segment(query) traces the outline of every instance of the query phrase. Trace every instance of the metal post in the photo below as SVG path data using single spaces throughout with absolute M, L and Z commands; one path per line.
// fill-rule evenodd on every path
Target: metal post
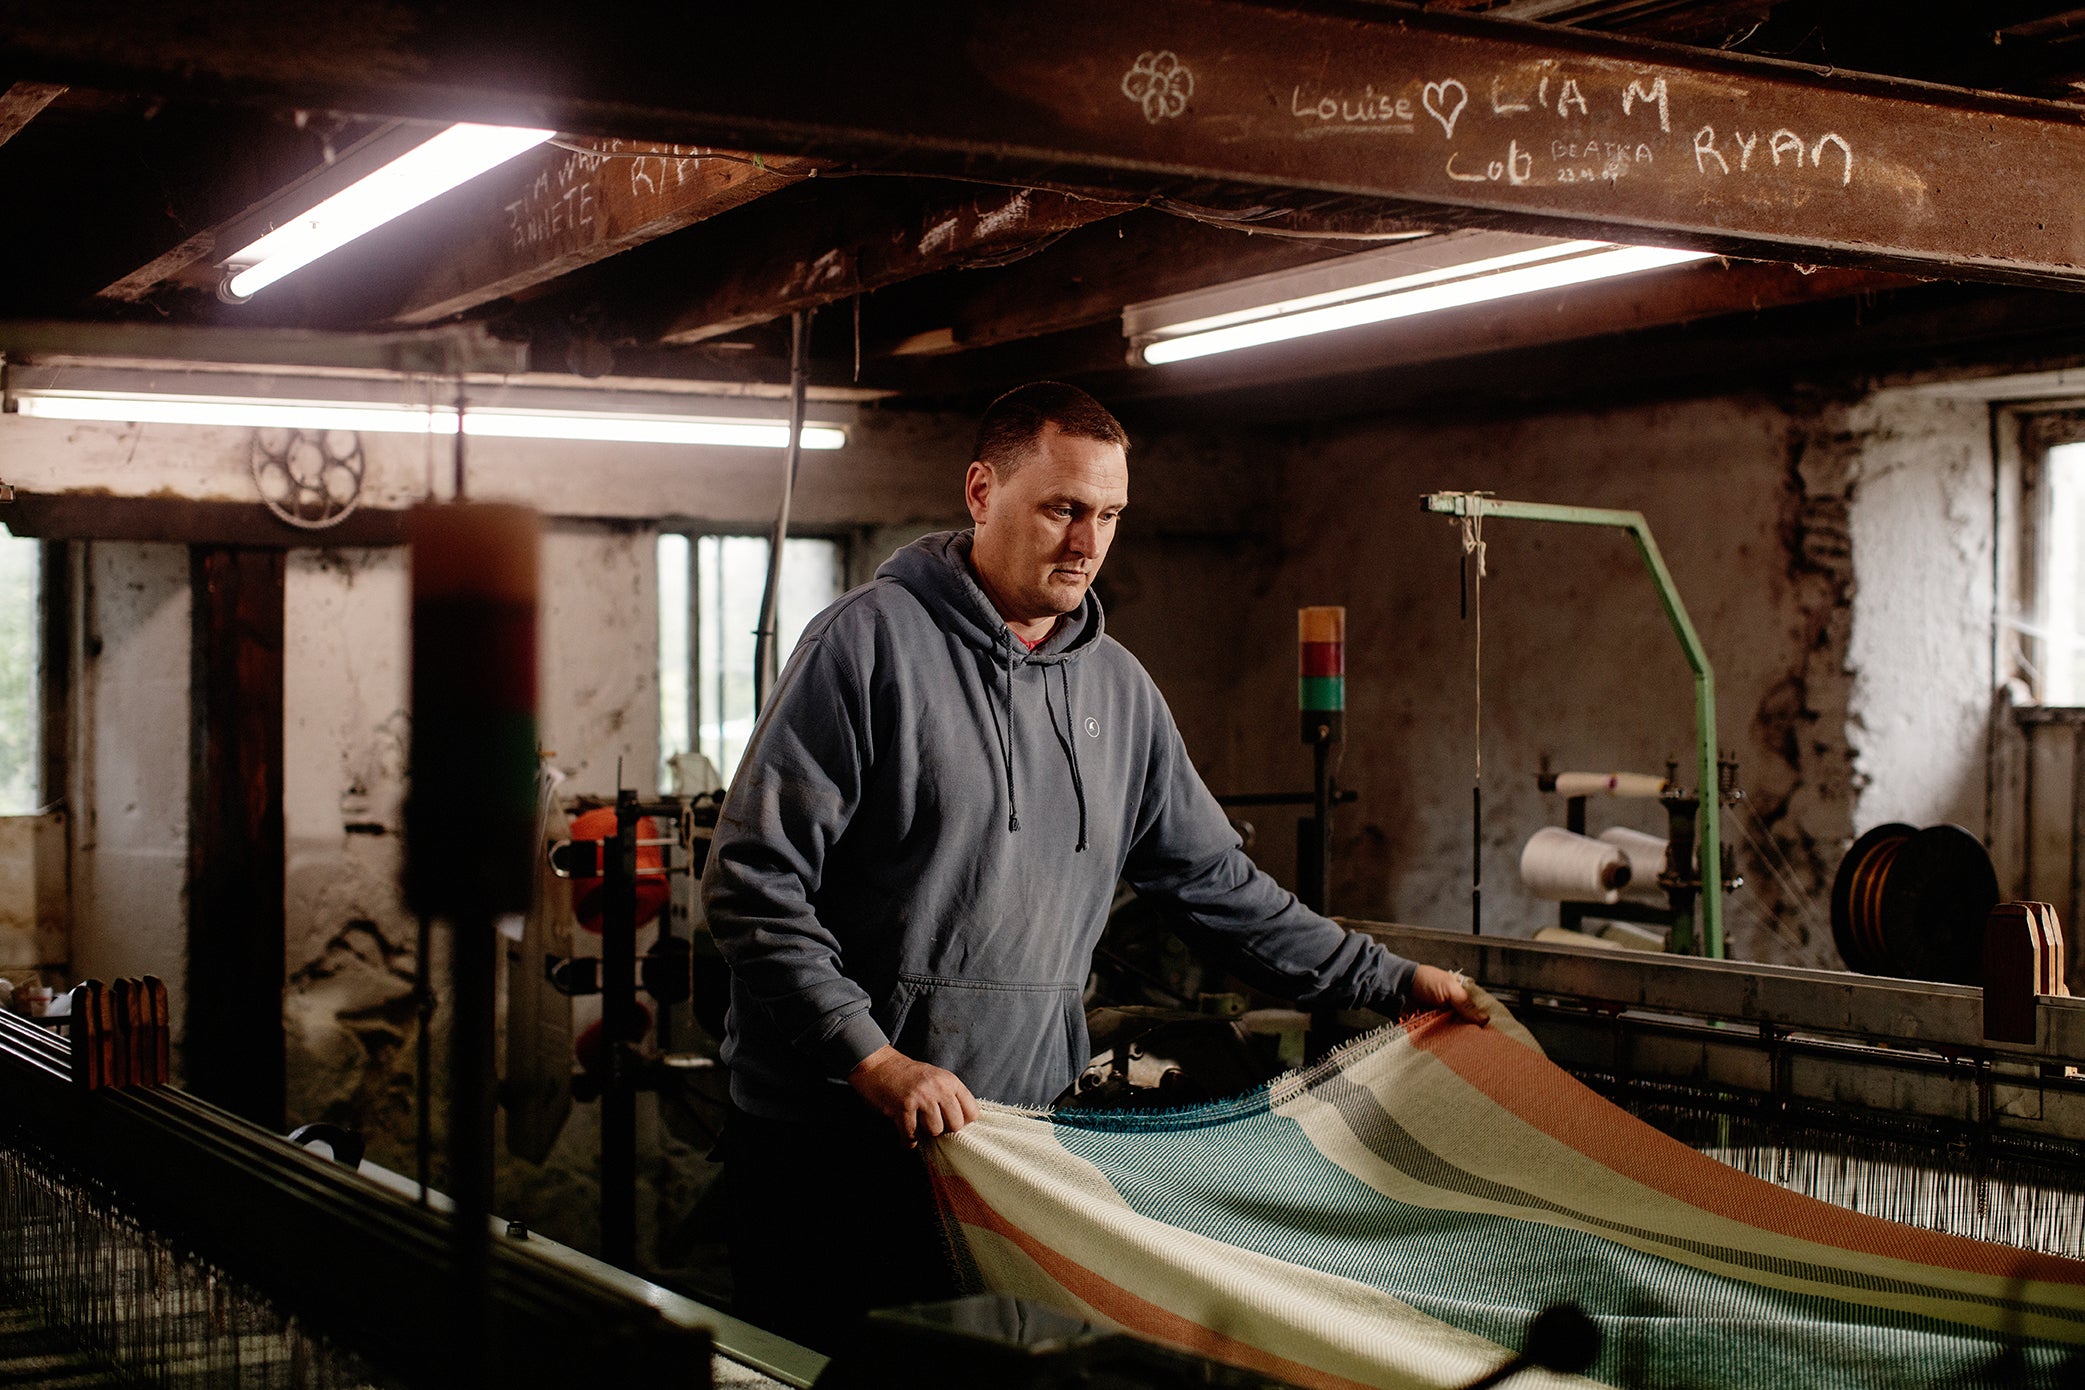
M 602 931 L 602 1038 L 607 1066 L 601 1101 L 600 1199 L 602 1256 L 607 1262 L 627 1269 L 635 1265 L 636 1087 L 628 1048 L 637 1031 L 635 935 L 637 854 L 639 811 L 634 790 L 619 788 L 615 839 L 605 867 Z
M 1421 504 L 1427 512 L 1462 517 L 1494 517 L 1624 529 L 1632 536 L 1653 580 L 1665 612 L 1694 674 L 1698 754 L 1697 782 L 1700 807 L 1698 812 L 1703 952 L 1712 957 L 1724 956 L 1722 921 L 1722 874 L 1715 699 L 1712 667 L 1641 512 L 1510 501 L 1466 493 L 1444 492 L 1425 495 Z
M 1316 900 L 1305 903 L 1320 914 L 1331 915 L 1330 889 L 1333 799 L 1330 771 L 1330 754 L 1333 744 L 1329 728 L 1320 725 L 1319 736 L 1313 743 L 1314 779 L 1312 804 L 1315 829 L 1312 877 Z
M 492 916 L 480 912 L 452 918 L 450 1045 L 449 1188 L 453 1204 L 450 1237 L 454 1277 L 457 1364 L 450 1369 L 453 1385 L 482 1385 L 487 1360 L 490 1310 L 488 1224 L 493 1203 L 493 1134 L 495 1095 L 494 1010 L 496 935 Z

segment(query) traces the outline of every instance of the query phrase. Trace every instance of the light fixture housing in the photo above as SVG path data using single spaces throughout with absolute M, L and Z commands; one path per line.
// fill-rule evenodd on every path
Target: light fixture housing
M 451 126 L 407 150 L 307 210 L 279 223 L 222 261 L 226 274 L 219 290 L 223 298 L 241 303 L 279 280 L 407 212 L 549 140 L 555 131 L 464 123 Z
M 35 387 L 12 392 L 9 403 L 21 416 L 63 420 L 454 436 L 459 414 L 453 405 L 416 405 L 365 400 L 296 399 Z M 467 406 L 462 416 L 464 435 L 472 437 L 783 449 L 790 438 L 788 420 L 753 417 L 737 418 L 658 413 L 534 408 L 502 404 L 481 409 Z M 847 432 L 838 425 L 805 423 L 801 447 L 812 451 L 843 448 Z
M 1436 237 L 1131 306 L 1122 313 L 1133 362 L 1161 365 L 1707 259 L 1715 253 L 1500 233 L 1467 233 Z

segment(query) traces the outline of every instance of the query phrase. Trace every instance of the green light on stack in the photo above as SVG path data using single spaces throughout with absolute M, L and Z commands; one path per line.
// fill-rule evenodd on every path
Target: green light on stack
M 1306 745 L 1341 739 L 1345 701 L 1344 661 L 1345 609 L 1337 605 L 1299 608 L 1299 702 L 1302 737 Z

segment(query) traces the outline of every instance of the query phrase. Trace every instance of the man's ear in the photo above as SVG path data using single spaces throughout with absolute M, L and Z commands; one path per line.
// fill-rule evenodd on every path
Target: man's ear
M 974 460 L 969 464 L 965 480 L 965 498 L 972 521 L 976 525 L 984 525 L 987 520 L 989 499 L 995 479 L 991 467 L 982 461 Z

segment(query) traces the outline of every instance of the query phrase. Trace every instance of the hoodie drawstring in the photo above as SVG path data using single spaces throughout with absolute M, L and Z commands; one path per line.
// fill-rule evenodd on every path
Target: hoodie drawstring
M 988 703 L 1002 751 L 1010 812 L 1008 826 L 1009 833 L 1017 832 L 1020 828 L 1015 788 L 1012 741 L 1010 734 L 1013 717 L 1013 687 L 1014 655 L 1009 637 L 1004 670 L 1006 681 L 1006 718 L 1002 723 L 997 707 Z
M 1015 654 L 1009 637 L 1004 662 L 1006 712 L 1003 721 L 996 703 L 987 701 L 1001 749 L 1009 803 L 1008 832 L 1017 832 L 1020 828 L 1015 786 L 1013 749 Z M 1079 813 L 1079 829 L 1075 852 L 1084 852 L 1088 847 L 1088 809 L 1077 751 L 1076 732 L 1071 705 L 1068 662 L 1056 662 L 1063 693 L 1065 720 L 1063 742 L 1068 760 Z M 1046 707 L 1049 703 L 1046 672 L 1044 679 L 1044 695 Z
M 1087 847 L 1087 806 L 1083 788 L 1083 781 L 1077 753 L 1076 731 L 1074 727 L 1069 682 L 1068 662 L 1061 661 L 1057 664 L 1062 682 L 1066 730 L 1066 743 L 1074 788 L 1079 810 L 1079 832 L 1075 852 L 1084 852 Z

